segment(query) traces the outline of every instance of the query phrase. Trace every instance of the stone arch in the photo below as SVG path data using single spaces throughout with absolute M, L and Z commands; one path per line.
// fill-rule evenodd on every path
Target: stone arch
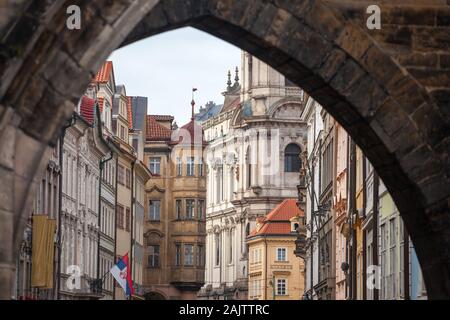
M 146 300 L 168 300 L 168 297 L 162 292 L 158 290 L 153 290 L 144 294 L 145 301 Z
M 111 2 L 107 0 L 92 1 L 80 0 L 74 2 L 81 7 L 84 22 L 81 31 L 67 30 L 64 1 L 47 2 L 31 0 L 8 3 L 4 10 L 5 20 L 0 23 L 1 40 L 0 65 L 0 176 L 4 182 L 0 188 L 2 225 L 7 232 L 1 233 L 0 240 L 6 249 L 0 261 L 0 289 L 0 297 L 8 297 L 19 240 L 37 184 L 65 121 L 69 118 L 78 99 L 101 64 L 114 49 L 155 34 L 185 26 L 193 26 L 232 43 L 253 54 L 276 69 L 318 101 L 349 133 L 370 160 L 391 193 L 414 243 L 421 265 L 430 298 L 450 298 L 450 200 L 449 124 L 448 101 L 450 84 L 442 66 L 435 67 L 430 79 L 424 72 L 410 67 L 416 63 L 411 57 L 409 62 L 389 45 L 389 38 L 361 28 L 357 17 L 345 19 L 351 14 L 336 5 L 337 0 L 246 1 L 240 0 L 205 0 L 177 2 L 170 0 L 146 0 Z M 442 84 L 440 90 L 431 91 L 434 75 Z

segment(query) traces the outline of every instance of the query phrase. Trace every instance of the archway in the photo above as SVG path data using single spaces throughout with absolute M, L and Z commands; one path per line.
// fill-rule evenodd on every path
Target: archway
M 94 1 L 80 0 L 69 3 L 80 5 L 83 24 L 81 30 L 68 30 L 66 24 L 68 2 L 62 0 L 49 3 L 43 1 L 32 0 L 9 3 L 4 11 L 6 19 L 1 21 L 0 80 L 0 219 L 1 223 L 0 242 L 0 298 L 7 298 L 14 271 L 14 262 L 27 211 L 41 173 L 63 125 L 97 69 L 114 49 L 155 34 L 184 26 L 193 26 L 239 46 L 275 68 L 314 97 L 350 134 L 370 160 L 391 193 L 414 243 L 421 265 L 430 298 L 450 298 L 450 164 L 448 152 L 450 148 L 448 101 L 450 84 L 447 60 L 426 69 L 411 68 L 424 63 L 415 56 L 406 59 L 382 32 L 371 31 L 365 28 L 349 1 L 327 0 L 247 0 L 196 0 L 190 1 L 156 0 Z M 438 35 L 432 44 L 419 43 L 428 53 L 439 52 L 449 48 L 448 39 Z M 415 47 L 407 39 L 401 43 L 403 50 L 414 52 Z M 395 11 L 387 8 L 385 12 L 395 19 Z M 436 80 L 440 85 L 439 90 L 434 90 Z M 397 34 L 394 42 L 404 40 Z M 409 10 L 407 4 L 399 9 Z M 438 6 L 440 2 L 429 0 Z
M 145 300 L 167 300 L 167 298 L 161 293 L 154 291 L 153 291 L 146 293 L 144 296 Z

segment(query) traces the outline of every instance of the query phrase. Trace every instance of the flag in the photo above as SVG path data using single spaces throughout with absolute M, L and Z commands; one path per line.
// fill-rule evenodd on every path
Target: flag
M 110 271 L 113 276 L 122 288 L 127 296 L 134 294 L 134 289 L 132 284 L 131 273 L 129 266 L 129 264 L 128 253 L 120 259 L 119 260 L 111 269 Z
M 197 91 L 197 88 L 192 88 L 193 93 L 194 92 Z

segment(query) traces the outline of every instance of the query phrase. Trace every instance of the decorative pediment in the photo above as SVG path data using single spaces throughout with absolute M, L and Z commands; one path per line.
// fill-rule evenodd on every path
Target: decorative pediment
M 149 188 L 146 189 L 147 192 L 152 192 L 156 190 L 157 191 L 161 193 L 164 193 L 165 191 L 165 189 L 158 186 L 158 185 L 155 184 Z
M 144 233 L 144 236 L 147 244 L 158 243 L 159 243 L 164 236 L 164 233 L 157 229 L 150 229 Z
M 303 111 L 304 105 L 303 101 L 299 98 L 285 98 L 280 100 L 270 107 L 268 112 L 270 117 L 278 119 L 300 119 L 302 111 Z

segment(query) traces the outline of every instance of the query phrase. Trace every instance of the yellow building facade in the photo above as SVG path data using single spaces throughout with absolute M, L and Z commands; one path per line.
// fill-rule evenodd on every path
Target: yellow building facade
M 256 229 L 252 231 L 247 239 L 249 258 L 248 281 L 248 300 L 300 300 L 304 292 L 304 264 L 303 260 L 295 256 L 294 252 L 296 248 L 295 241 L 297 236 L 296 229 L 298 228 L 297 217 L 304 215 L 303 211 L 298 208 L 296 204 L 296 199 L 286 199 L 271 211 L 267 216 L 258 218 Z

